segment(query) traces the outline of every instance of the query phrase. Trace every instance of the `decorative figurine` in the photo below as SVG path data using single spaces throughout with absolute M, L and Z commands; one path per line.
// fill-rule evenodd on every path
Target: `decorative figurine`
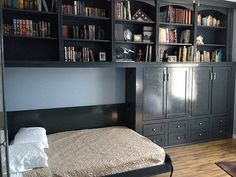
M 163 59 L 162 57 L 162 62 L 168 62 L 168 51 L 166 50 L 164 50 Z
M 137 53 L 137 56 L 136 61 L 138 62 L 142 62 L 142 57 L 143 55 L 141 49 L 139 49 Z

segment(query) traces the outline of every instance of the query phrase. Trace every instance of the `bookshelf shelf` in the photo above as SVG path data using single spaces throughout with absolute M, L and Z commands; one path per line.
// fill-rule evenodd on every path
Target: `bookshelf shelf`
M 81 42 L 88 42 L 103 43 L 109 43 L 112 41 L 108 40 L 95 40 L 81 39 L 68 38 L 64 38 L 64 41 L 68 41 Z
M 57 15 L 57 13 L 55 12 L 37 11 L 38 10 L 21 9 L 15 8 L 10 8 L 4 7 L 3 9 L 3 13 L 12 13 L 17 14 L 32 15 Z
M 191 24 L 186 24 L 174 23 L 160 22 L 160 26 L 167 26 L 180 27 L 193 27 L 193 25 Z
M 223 44 L 203 44 L 201 45 L 197 45 L 197 47 L 223 47 L 224 49 L 225 45 Z
M 211 30 L 209 29 L 218 30 L 225 30 L 228 28 L 224 27 L 220 27 L 208 26 L 204 26 L 198 25 L 198 28 L 202 29 L 206 29 L 209 30 L 207 29 Z
M 159 43 L 160 46 L 192 46 L 192 44 L 182 43 Z
M 4 36 L 5 39 L 9 38 L 14 39 L 14 38 L 17 39 L 25 39 L 40 40 L 58 40 L 58 38 L 50 37 L 40 37 L 26 36 Z
M 152 45 L 156 43 L 152 42 L 139 42 L 125 41 L 116 41 L 117 44 L 130 44 L 137 45 L 135 44 L 140 45 Z
M 117 19 L 114 21 L 118 24 L 126 23 L 129 24 L 155 24 L 155 22 L 153 21 L 145 21 L 131 20 Z
M 112 19 L 107 17 L 103 17 L 89 16 L 75 15 L 63 15 L 63 18 L 68 19 L 74 18 L 75 19 L 88 20 L 103 21 L 107 21 Z

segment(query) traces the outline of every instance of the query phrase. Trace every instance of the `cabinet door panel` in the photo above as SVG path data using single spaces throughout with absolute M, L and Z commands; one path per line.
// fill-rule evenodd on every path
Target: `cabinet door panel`
M 230 76 L 231 68 L 229 67 L 215 67 L 213 68 L 214 76 L 212 90 L 212 114 L 227 114 L 229 110 L 229 92 Z
M 170 117 L 175 117 L 186 116 L 188 113 L 188 74 L 189 68 L 168 68 L 167 78 L 167 116 Z
M 144 83 L 143 102 L 143 119 L 146 120 L 161 119 L 165 117 L 165 87 L 166 89 L 164 74 L 166 73 L 166 69 L 164 68 L 144 68 Z
M 191 112 L 192 116 L 196 116 L 209 115 L 210 111 L 210 106 L 211 86 L 211 76 L 212 68 L 210 67 L 201 67 L 199 68 L 193 68 L 192 71 L 192 79 L 191 98 Z

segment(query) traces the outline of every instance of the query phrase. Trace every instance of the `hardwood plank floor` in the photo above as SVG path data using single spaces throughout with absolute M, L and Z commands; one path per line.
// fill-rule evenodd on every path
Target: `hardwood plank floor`
M 174 172 L 173 177 L 229 177 L 229 175 L 217 166 L 216 167 L 215 162 L 224 161 L 236 161 L 236 140 L 230 139 L 224 139 L 226 140 L 221 140 L 198 144 L 165 149 L 166 153 L 168 153 L 172 159 L 174 167 Z M 165 177 L 169 176 L 169 174 L 161 174 L 154 177 Z

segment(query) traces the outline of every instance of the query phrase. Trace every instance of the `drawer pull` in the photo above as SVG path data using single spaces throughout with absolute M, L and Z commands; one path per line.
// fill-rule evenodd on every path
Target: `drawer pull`
M 154 138 L 153 142 L 156 143 L 156 140 Z
M 222 134 L 223 132 L 223 130 L 220 130 L 219 133 Z
M 199 126 L 203 125 L 202 121 L 201 123 L 200 121 Z
M 179 125 L 177 125 L 177 128 L 181 128 L 181 126 Z
M 155 132 L 157 131 L 156 128 L 151 129 Z
M 223 120 L 220 120 L 220 123 L 223 123 Z
M 181 137 L 178 136 L 177 139 L 180 140 L 181 140 Z
M 202 133 L 200 133 L 199 136 L 202 136 Z

